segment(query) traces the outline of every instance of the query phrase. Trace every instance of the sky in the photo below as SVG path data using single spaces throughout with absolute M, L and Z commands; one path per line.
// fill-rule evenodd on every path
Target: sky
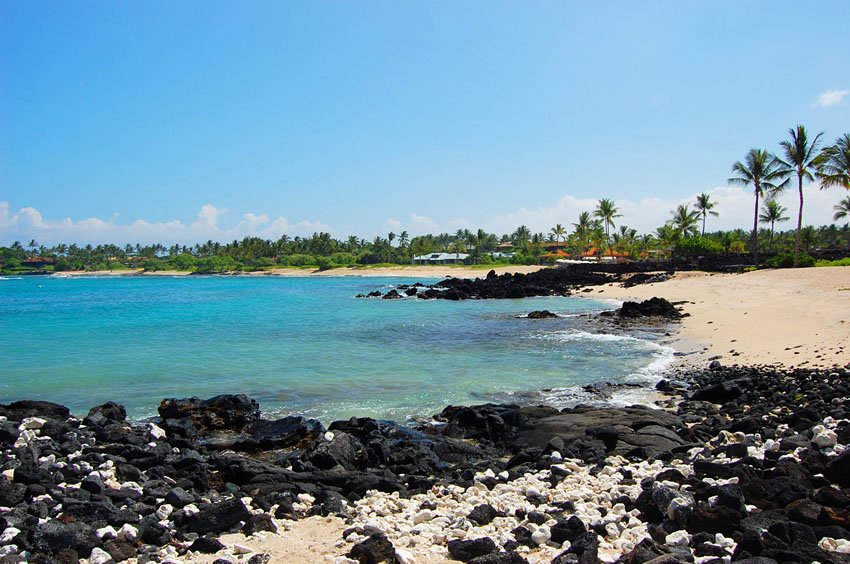
M 616 222 L 648 233 L 664 223 L 675 207 L 706 191 L 718 204 L 719 218 L 710 218 L 708 229 L 752 228 L 752 191 L 727 185 L 731 165 L 755 146 L 777 152 L 790 127 L 802 124 L 829 143 L 850 130 L 850 11 L 846 0 L 806 3 L 785 1 L 647 2 L 359 1 L 38 1 L 0 1 L 0 245 L 35 239 L 44 244 L 226 241 L 251 235 L 273 238 L 325 231 L 342 238 L 352 234 L 367 238 L 407 230 L 411 235 L 481 228 L 502 235 L 525 223 L 533 232 L 547 232 L 558 222 L 568 227 L 600 198 L 613 198 L 623 214 Z M 828 224 L 843 191 L 807 186 L 803 223 Z M 796 218 L 797 194 L 787 193 L 782 201 Z

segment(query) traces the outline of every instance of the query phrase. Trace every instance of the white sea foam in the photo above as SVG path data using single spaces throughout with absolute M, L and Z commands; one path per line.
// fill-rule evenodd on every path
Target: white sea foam
M 550 338 L 567 342 L 576 341 L 618 342 L 629 341 L 641 341 L 650 344 L 654 344 L 652 343 L 632 336 L 601 333 L 592 333 L 584 331 L 569 330 L 567 331 L 557 331 L 541 337 L 546 338 Z
M 20 277 L 4 277 L 0 276 L 0 281 L 17 280 L 21 280 L 24 278 Z

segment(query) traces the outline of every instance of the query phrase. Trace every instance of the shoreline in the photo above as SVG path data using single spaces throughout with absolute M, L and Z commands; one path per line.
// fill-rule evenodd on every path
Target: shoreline
M 465 266 L 399 265 L 388 267 L 344 267 L 321 271 L 317 270 L 297 268 L 272 268 L 265 270 L 246 272 L 239 271 L 219 273 L 198 274 L 188 271 L 165 270 L 161 271 L 144 271 L 140 269 L 91 271 L 68 271 L 52 273 L 47 276 L 53 277 L 116 277 L 199 276 L 294 277 L 366 277 L 443 278 L 447 277 L 468 278 L 485 277 L 490 270 L 494 270 L 497 274 L 514 273 L 525 274 L 552 267 L 535 265 L 494 265 L 482 268 Z
M 835 368 L 848 363 L 848 326 L 841 317 L 848 310 L 850 268 L 761 271 L 734 275 L 678 272 L 670 280 L 626 288 L 611 283 L 579 295 L 593 299 L 641 300 L 656 296 L 677 302 L 688 315 L 658 343 L 673 348 L 685 356 L 676 356 L 666 370 L 671 379 L 656 412 L 637 408 L 638 418 L 631 423 L 618 408 L 569 409 L 561 412 L 531 406 L 483 405 L 445 408 L 441 424 L 426 436 L 441 448 L 424 447 L 411 439 L 416 431 L 394 431 L 405 426 L 374 424 L 365 419 L 336 422 L 327 429 L 296 424 L 298 443 L 280 443 L 280 429 L 291 429 L 292 419 L 278 420 L 273 435 L 250 439 L 242 451 L 232 437 L 199 443 L 180 434 L 188 426 L 177 422 L 166 430 L 151 424 L 128 424 L 112 406 L 94 407 L 82 428 L 56 417 L 49 424 L 14 416 L 3 428 L 7 443 L 17 436 L 18 449 L 8 449 L 0 492 L 8 497 L 19 490 L 23 504 L 47 502 L 49 510 L 66 505 L 69 512 L 104 496 L 108 488 L 116 502 L 126 496 L 143 495 L 140 511 L 158 511 L 146 517 L 147 529 L 95 520 L 104 537 L 95 544 L 99 553 L 142 550 L 128 542 L 141 533 L 159 557 L 191 562 L 244 561 L 352 562 L 341 558 L 364 543 L 382 543 L 400 562 L 454 563 L 463 549 L 489 538 L 493 548 L 538 564 L 572 551 L 588 561 L 645 560 L 682 554 L 699 564 L 719 555 L 724 561 L 763 555 L 799 554 L 801 561 L 841 562 L 850 549 L 850 368 Z M 16 466 L 15 456 L 26 460 L 30 450 L 59 444 L 39 433 L 83 433 L 57 460 L 64 471 L 59 489 L 46 480 L 38 498 L 25 465 Z M 51 545 L 13 511 L 2 516 L 19 533 L 46 551 Z M 250 440 L 268 440 L 270 445 L 289 444 L 294 454 L 256 452 Z M 77 526 L 51 513 L 45 525 L 61 532 Z M 206 467 L 213 464 L 230 487 L 208 483 Z M 773 533 L 808 528 L 794 543 Z M 239 421 L 201 410 L 198 421 Z M 572 436 L 576 417 L 589 417 L 588 426 Z M 707 368 L 711 359 L 719 356 L 720 368 Z M 133 470 L 134 459 L 148 460 Z M 441 457 L 450 454 L 450 471 Z
M 705 367 L 714 359 L 725 365 L 827 368 L 850 365 L 850 323 L 845 319 L 850 307 L 850 267 L 820 267 L 803 269 L 763 270 L 738 274 L 691 272 L 677 272 L 668 280 L 625 288 L 616 283 L 593 288 L 593 292 L 583 293 L 581 297 L 639 301 L 658 296 L 681 305 L 683 311 L 689 315 L 680 320 L 670 337 L 669 345 L 680 353 L 674 366 Z

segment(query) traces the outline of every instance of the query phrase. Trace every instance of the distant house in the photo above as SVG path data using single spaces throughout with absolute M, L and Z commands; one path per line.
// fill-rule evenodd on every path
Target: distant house
M 56 261 L 52 258 L 37 256 L 33 256 L 21 261 L 21 265 L 27 267 L 38 268 L 42 268 L 49 265 L 53 265 Z
M 433 253 L 429 254 L 414 256 L 413 261 L 414 264 L 430 264 L 435 265 L 464 263 L 464 262 L 470 255 L 466 253 Z
M 550 253 L 554 253 L 561 252 L 565 251 L 568 246 L 567 242 L 555 241 L 545 241 L 541 243 L 542 249 L 546 252 Z
M 513 251 L 514 247 L 512 243 L 501 243 L 496 246 L 497 253 L 498 252 L 507 253 Z
M 497 260 L 509 260 L 514 257 L 514 253 L 510 252 L 503 252 L 496 251 L 492 252 L 487 253 L 492 259 Z
M 607 262 L 614 261 L 618 262 L 630 260 L 630 254 L 617 251 L 606 250 L 601 248 L 592 247 L 591 249 L 582 253 L 581 256 L 582 260 L 589 261 L 602 261 Z

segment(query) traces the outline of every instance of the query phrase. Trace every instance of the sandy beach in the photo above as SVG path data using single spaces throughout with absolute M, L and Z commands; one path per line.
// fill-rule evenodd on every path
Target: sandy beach
M 625 288 L 613 284 L 598 288 L 586 295 L 623 300 L 644 300 L 658 295 L 672 302 L 683 302 L 680 307 L 688 314 L 671 340 L 671 346 L 684 354 L 683 362 L 701 366 L 717 356 L 724 365 L 780 364 L 786 367 L 826 367 L 850 364 L 850 323 L 846 322 L 850 308 L 850 267 L 821 267 L 804 269 L 763 270 L 739 274 L 720 274 L 697 272 L 678 272 L 668 281 Z

